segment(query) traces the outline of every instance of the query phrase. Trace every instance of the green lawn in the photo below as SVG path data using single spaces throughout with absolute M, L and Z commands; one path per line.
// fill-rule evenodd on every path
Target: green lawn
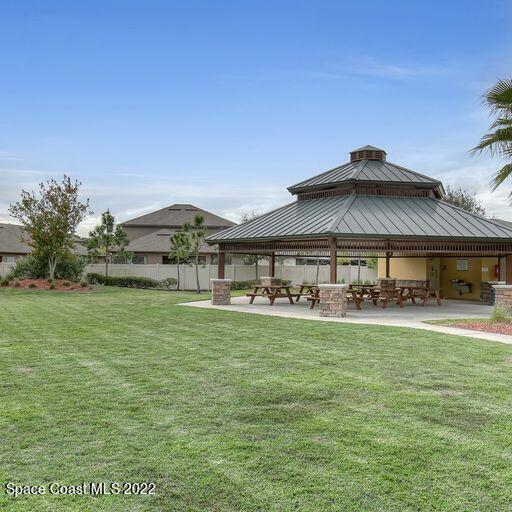
M 0 510 L 33 511 L 293 511 L 509 511 L 512 498 L 512 346 L 424 331 L 298 320 L 176 306 L 177 302 L 197 297 L 193 294 L 114 289 L 82 294 L 1 289 L 0 294 L 0 481 Z M 156 496 L 44 496 L 7 498 L 3 483 L 42 484 L 53 482 L 76 485 L 84 481 L 156 482 Z

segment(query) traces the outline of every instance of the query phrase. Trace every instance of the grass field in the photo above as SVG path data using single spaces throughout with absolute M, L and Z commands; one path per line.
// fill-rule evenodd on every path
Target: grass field
M 113 289 L 81 294 L 3 289 L 0 293 L 0 482 L 0 510 L 15 511 L 389 511 L 509 511 L 512 497 L 512 346 L 424 331 L 288 319 L 175 306 L 176 302 L 197 298 L 192 294 Z M 155 482 L 155 496 L 58 496 L 6 497 L 4 483 L 73 485 L 88 482 Z

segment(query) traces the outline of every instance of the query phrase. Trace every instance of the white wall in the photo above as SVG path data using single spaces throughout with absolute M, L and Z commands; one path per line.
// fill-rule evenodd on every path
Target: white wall
M 110 264 L 109 269 L 109 276 L 128 276 L 147 277 L 157 280 L 161 280 L 168 277 L 177 277 L 177 265 L 150 264 Z M 275 275 L 284 279 L 291 280 L 293 284 L 300 284 L 304 282 L 314 283 L 316 274 L 316 266 L 293 266 L 276 264 Z M 250 265 L 225 265 L 225 277 L 234 280 L 255 280 L 255 267 Z M 181 286 L 185 289 L 194 290 L 196 285 L 195 266 L 181 265 L 180 271 Z M 200 285 L 202 289 L 210 289 L 210 278 L 217 278 L 217 265 L 212 265 L 199 266 Z M 338 266 L 338 282 L 350 283 L 358 278 L 358 266 Z M 361 267 L 361 280 L 373 282 L 377 276 L 377 270 Z M 329 279 L 329 266 L 320 266 L 319 283 L 327 283 Z M 86 273 L 94 272 L 104 274 L 105 264 L 92 264 L 86 266 Z M 268 275 L 268 265 L 259 264 L 259 277 Z

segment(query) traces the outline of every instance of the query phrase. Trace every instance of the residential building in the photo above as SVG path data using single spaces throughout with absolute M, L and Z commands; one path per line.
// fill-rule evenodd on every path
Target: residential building
M 193 223 L 196 215 L 201 215 L 204 220 L 204 226 L 209 236 L 222 230 L 236 225 L 235 223 L 191 204 L 174 204 L 161 209 L 121 223 L 130 241 L 126 249 L 134 254 L 133 263 L 140 264 L 166 264 L 171 263 L 169 258 L 170 246 L 170 237 L 182 228 L 185 223 Z M 204 243 L 200 250 L 200 258 L 203 263 L 216 263 L 217 248 Z

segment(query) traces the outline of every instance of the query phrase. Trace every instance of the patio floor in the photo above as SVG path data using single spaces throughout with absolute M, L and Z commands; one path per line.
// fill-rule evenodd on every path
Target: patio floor
M 480 318 L 488 318 L 493 308 L 476 302 L 453 300 L 444 300 L 442 306 L 438 306 L 433 302 L 425 306 L 408 304 L 401 308 L 394 304 L 384 309 L 365 302 L 363 309 L 358 311 L 353 304 L 349 303 L 346 318 L 319 317 L 318 306 L 314 310 L 309 309 L 309 303 L 304 298 L 298 303 L 292 304 L 282 299 L 270 307 L 267 299 L 259 298 L 251 305 L 248 297 L 234 297 L 230 306 L 213 306 L 209 300 L 184 303 L 183 305 L 191 307 L 208 308 L 239 312 L 310 320 L 391 326 L 417 328 L 476 338 L 498 341 L 503 343 L 512 344 L 512 336 L 492 333 L 486 333 L 438 325 L 423 323 L 428 320 Z

